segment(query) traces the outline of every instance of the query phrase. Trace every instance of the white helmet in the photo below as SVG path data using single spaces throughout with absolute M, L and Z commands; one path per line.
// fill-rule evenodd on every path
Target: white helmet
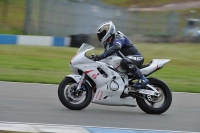
M 97 29 L 97 36 L 100 42 L 102 42 L 102 44 L 106 44 L 105 43 L 109 37 L 115 33 L 116 31 L 115 32 L 115 27 L 113 23 L 111 22 L 113 21 L 107 21 L 109 22 L 105 22 L 99 25 Z

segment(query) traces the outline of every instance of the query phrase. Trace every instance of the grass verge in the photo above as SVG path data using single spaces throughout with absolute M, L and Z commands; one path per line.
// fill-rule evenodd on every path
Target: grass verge
M 121 6 L 128 7 L 132 5 L 133 6 L 143 7 L 156 6 L 167 4 L 174 3 L 187 2 L 194 1 L 196 0 L 153 0 L 149 1 L 145 0 L 147 1 L 133 0 L 117 0 L 119 1 L 115 0 L 102 0 L 103 2 L 107 4 Z
M 3 81 L 29 82 L 48 83 L 57 84 L 66 76 L 64 75 L 70 74 L 69 66 L 69 62 L 76 52 L 77 50 L 76 48 L 64 47 L 53 47 L 31 46 L 5 45 L 0 45 L 0 80 Z M 164 81 L 168 84 L 172 91 L 183 92 L 191 92 L 200 93 L 200 68 L 200 55 L 199 48 L 200 50 L 200 45 L 196 44 L 137 44 L 137 46 L 143 54 L 145 58 L 145 63 L 151 62 L 151 59 L 172 59 L 164 68 L 156 72 L 149 76 L 158 78 Z M 97 49 L 93 51 L 98 54 L 102 52 L 102 49 Z

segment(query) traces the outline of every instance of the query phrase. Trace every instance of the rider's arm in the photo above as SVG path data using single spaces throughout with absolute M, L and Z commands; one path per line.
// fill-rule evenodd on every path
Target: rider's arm
M 116 36 L 114 42 L 113 40 L 113 45 L 106 51 L 101 55 L 102 60 L 103 59 L 111 55 L 112 55 L 120 50 L 124 43 L 125 39 L 124 37 L 119 35 L 120 36 Z
M 119 51 L 117 50 L 120 50 L 122 46 L 122 42 L 120 40 L 116 40 L 115 42 L 114 40 L 113 46 L 112 46 L 106 51 L 101 55 L 102 59 L 114 54 L 115 53 Z

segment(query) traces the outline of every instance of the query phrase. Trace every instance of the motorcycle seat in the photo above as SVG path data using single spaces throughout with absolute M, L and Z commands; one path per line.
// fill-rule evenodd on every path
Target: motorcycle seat
M 140 67 L 138 68 L 141 69 L 149 66 L 151 64 L 147 64 L 143 65 Z

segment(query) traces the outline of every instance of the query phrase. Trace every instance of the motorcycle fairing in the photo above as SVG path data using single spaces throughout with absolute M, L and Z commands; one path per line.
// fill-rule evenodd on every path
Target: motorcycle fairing
M 170 61 L 170 59 L 153 59 L 150 64 L 150 65 L 144 68 L 143 68 L 139 70 L 143 73 L 141 74 L 148 75 L 149 75 L 154 72 L 163 67 L 166 63 Z

